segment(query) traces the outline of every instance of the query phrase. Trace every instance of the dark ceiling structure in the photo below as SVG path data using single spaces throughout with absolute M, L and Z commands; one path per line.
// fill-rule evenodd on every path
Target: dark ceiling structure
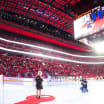
M 29 26 L 27 27 L 33 28 L 40 31 L 44 33 L 48 33 L 54 36 L 59 37 L 63 39 L 73 41 L 75 42 L 74 37 L 73 21 L 74 21 L 76 17 L 84 12 L 85 12 L 91 9 L 100 4 L 104 4 L 103 0 L 0 0 L 0 17 L 3 19 L 17 23 L 20 25 Z M 88 49 L 87 45 L 86 48 Z M 86 5 L 87 4 L 89 5 Z
M 71 35 L 73 34 L 73 20 L 77 15 L 73 12 L 70 10 L 70 6 L 74 5 L 78 2 L 80 1 L 78 0 L 0 0 L 0 10 L 8 11 L 9 12 L 21 14 L 21 15 L 26 16 L 30 18 L 36 19 L 40 21 L 42 21 L 48 24 L 52 24 L 51 25 L 56 27 L 67 32 Z
M 71 10 L 78 15 L 79 15 L 92 9 L 98 6 L 104 6 L 104 0 L 80 0 L 79 2 L 72 6 L 71 5 Z

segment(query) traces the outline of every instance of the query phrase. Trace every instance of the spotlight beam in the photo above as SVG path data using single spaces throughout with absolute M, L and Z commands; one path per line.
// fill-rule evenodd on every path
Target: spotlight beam
M 85 56 L 73 54 L 60 51 L 47 48 L 43 47 L 30 44 L 28 44 L 20 42 L 8 40 L 3 38 L 0 38 L 0 40 L 8 42 L 17 44 L 27 46 L 41 49 L 49 51 L 58 53 L 63 54 L 70 56 L 78 57 L 89 58 L 103 58 L 104 56 Z
M 17 53 L 24 54 L 28 55 L 41 57 L 45 58 L 58 60 L 62 61 L 75 63 L 84 64 L 104 64 L 104 62 L 84 62 L 73 60 L 61 58 L 57 57 L 49 56 L 41 54 L 33 53 L 29 52 L 19 51 L 11 49 L 7 49 L 7 48 L 0 47 L 0 49 L 5 51 Z

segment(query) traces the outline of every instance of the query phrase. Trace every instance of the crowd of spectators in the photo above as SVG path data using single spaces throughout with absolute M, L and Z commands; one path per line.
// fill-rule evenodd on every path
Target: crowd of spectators
M 62 47 L 57 46 L 48 44 L 46 43 L 40 42 L 32 39 L 26 38 L 22 36 L 16 36 L 12 33 L 7 32 L 9 33 L 7 34 L 6 32 L 4 36 L 4 33 L 0 33 L 0 37 L 4 39 L 7 39 L 5 40 L 1 40 L 0 38 L 0 46 L 6 48 L 15 50 L 20 51 L 35 53 L 38 53 L 50 56 L 51 56 L 67 59 L 74 60 L 82 62 L 82 61 L 85 62 L 102 62 L 104 59 L 104 57 L 96 58 L 95 58 L 96 56 L 92 58 L 87 57 L 83 57 L 73 56 L 70 54 L 74 54 L 86 56 L 87 54 L 87 56 L 90 55 L 83 52 L 83 54 L 79 54 L 79 52 L 75 52 L 74 50 L 74 52 L 68 49 L 66 49 Z M 54 51 L 50 51 L 40 48 L 41 47 L 49 49 L 54 50 Z M 64 53 L 54 52 L 56 51 L 55 50 L 63 52 Z M 24 45 L 24 43 L 28 44 L 29 45 Z M 13 42 L 8 42 L 8 40 L 11 41 Z M 19 43 L 14 43 L 14 42 L 18 42 Z M 18 44 L 21 43 L 23 44 Z M 34 46 L 29 46 L 32 45 Z
M 36 57 L 21 55 L 10 53 L 4 52 L 6 53 L 3 53 L 0 57 L 0 74 L 3 74 L 8 77 L 34 77 L 37 73 L 38 70 L 41 70 L 43 73 L 43 75 L 46 79 L 48 76 L 48 75 L 56 77 L 57 76 L 64 76 L 81 77 L 79 76 L 88 77 L 92 77 L 103 76 L 104 74 L 104 65 L 92 65 L 80 64 L 68 63 L 56 60 L 44 59 L 45 58 Z
M 104 65 L 95 65 L 81 64 L 70 62 L 66 62 L 53 59 L 44 58 L 36 56 L 31 56 L 24 54 L 20 53 L 16 53 L 0 50 L 0 74 L 3 74 L 8 77 L 34 77 L 37 73 L 38 70 L 42 70 L 43 74 L 43 76 L 47 78 L 49 76 L 47 75 L 54 76 L 67 76 L 78 77 L 82 76 L 91 77 L 104 76 Z M 90 58 L 78 57 L 70 55 L 66 55 L 61 53 L 54 52 L 46 50 L 44 50 L 40 48 L 33 47 L 21 44 L 19 44 L 3 40 L 0 40 L 0 47 L 3 47 L 9 49 L 21 51 L 28 52 L 37 53 L 41 53 L 46 55 L 51 56 L 62 58 L 73 59 L 73 60 L 90 62 L 91 61 L 95 62 L 104 60 L 104 58 Z M 37 41 L 32 39 L 28 39 L 21 36 L 22 37 L 20 37 L 16 35 L 6 34 L 0 33 L 0 38 L 13 41 L 18 42 L 29 44 L 37 46 L 46 47 L 50 49 L 57 50 L 63 52 L 69 53 L 72 52 L 66 49 L 45 43 Z

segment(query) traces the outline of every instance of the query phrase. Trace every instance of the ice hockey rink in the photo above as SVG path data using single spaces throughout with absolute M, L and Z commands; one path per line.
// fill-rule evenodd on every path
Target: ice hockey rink
M 104 81 L 102 80 L 91 80 L 89 81 L 88 82 L 88 93 L 82 93 L 80 90 L 81 84 L 80 86 L 80 81 L 76 81 L 62 82 L 51 82 L 47 83 L 45 82 L 43 83 L 44 89 L 42 91 L 42 95 L 40 99 L 38 99 L 34 96 L 36 95 L 35 83 L 31 82 L 30 84 L 19 83 L 9 83 L 5 82 L 4 85 L 4 87 L 0 87 L 0 104 L 104 104 L 104 96 L 103 98 L 104 92 Z

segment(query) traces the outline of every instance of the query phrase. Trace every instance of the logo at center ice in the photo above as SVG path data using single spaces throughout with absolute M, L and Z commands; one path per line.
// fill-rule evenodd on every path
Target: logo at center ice
M 39 104 L 41 102 L 47 102 L 52 101 L 56 98 L 54 96 L 48 95 L 41 95 L 41 98 L 39 99 L 36 98 L 36 95 L 34 95 L 26 97 L 26 100 L 15 103 L 13 104 Z

